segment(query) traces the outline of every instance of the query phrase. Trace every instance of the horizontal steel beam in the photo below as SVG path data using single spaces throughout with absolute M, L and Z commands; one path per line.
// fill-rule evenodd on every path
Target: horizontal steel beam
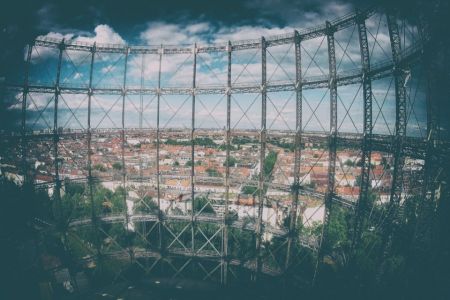
M 130 54 L 151 54 L 158 55 L 161 50 L 161 45 L 135 46 L 131 46 L 123 44 L 106 44 L 98 43 L 96 46 L 96 52 L 103 53 L 125 53 L 129 47 Z M 366 10 L 361 12 L 354 12 L 331 21 L 330 24 L 337 30 L 342 30 L 356 24 L 357 20 L 362 18 L 367 19 L 377 12 L 371 7 Z M 302 41 L 311 39 L 326 35 L 327 25 L 323 24 L 318 26 L 297 31 Z M 231 42 L 231 51 L 261 48 L 261 39 L 253 39 L 251 40 L 243 40 Z M 267 36 L 267 47 L 294 43 L 294 33 L 289 33 L 281 35 Z M 162 45 L 163 53 L 168 55 L 177 54 L 190 54 L 193 50 L 191 45 Z M 227 43 L 218 43 L 220 44 L 202 45 L 197 46 L 198 53 L 227 52 Z M 65 50 L 86 51 L 92 51 L 93 44 L 84 42 L 74 41 L 64 42 Z M 45 37 L 38 37 L 34 42 L 35 46 L 54 48 L 58 48 L 61 43 L 60 39 Z
M 226 86 L 216 85 L 202 85 L 200 82 L 194 90 L 192 87 L 179 87 L 143 88 L 140 86 L 132 86 L 128 85 L 125 90 L 120 86 L 101 86 L 90 89 L 88 85 L 73 85 L 65 83 L 59 85 L 60 94 L 87 94 L 90 92 L 94 95 L 123 95 L 123 93 L 130 95 L 169 95 L 216 94 L 221 95 L 226 94 L 230 91 Z M 390 76 L 394 74 L 394 64 L 391 59 L 371 65 L 371 69 L 368 73 L 372 80 L 378 80 Z M 362 69 L 352 69 L 340 73 L 336 75 L 336 83 L 338 87 L 343 86 L 362 83 L 364 73 Z M 329 75 L 302 77 L 302 86 L 303 90 L 312 89 L 327 88 L 329 84 Z M 266 87 L 267 93 L 296 90 L 295 82 L 287 81 L 269 81 Z M 253 84 L 234 84 L 230 89 L 231 94 L 261 93 L 261 86 Z M 409 47 L 402 57 L 401 64 L 406 65 L 414 62 L 421 58 L 422 48 L 415 45 L 412 50 Z M 52 94 L 56 91 L 53 84 L 34 84 L 31 82 L 28 86 L 27 93 L 41 93 Z M 5 89 L 19 92 L 23 91 L 23 84 L 5 83 Z

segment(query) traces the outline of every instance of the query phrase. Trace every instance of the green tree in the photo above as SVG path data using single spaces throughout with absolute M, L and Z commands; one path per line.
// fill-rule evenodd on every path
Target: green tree
M 355 166 L 355 162 L 349 159 L 348 159 L 344 162 L 344 166 L 345 165 L 349 167 L 353 167 Z
M 224 163 L 223 166 L 227 166 L 228 165 L 230 167 L 234 167 L 237 162 L 238 162 L 237 159 L 231 156 L 227 158 Z
M 215 214 L 215 212 L 209 201 L 210 200 L 206 197 L 196 197 L 194 201 L 194 212 L 197 213 L 201 212 L 202 213 L 210 213 Z
M 220 174 L 216 169 L 212 168 L 207 168 L 206 171 L 208 175 L 208 176 L 213 177 L 219 177 L 220 175 Z
M 106 172 L 106 169 L 104 165 L 102 164 L 97 164 L 95 165 L 94 166 L 94 170 L 97 170 L 101 172 Z
M 273 151 L 270 151 L 268 155 L 266 156 L 264 166 L 264 174 L 266 177 L 271 175 L 273 169 L 277 160 L 277 152 Z
M 112 169 L 118 170 L 122 170 L 122 164 L 118 162 L 114 162 L 112 166 L 114 168 Z
M 141 201 L 137 202 L 134 207 L 134 211 L 136 212 L 145 213 L 153 213 L 158 212 L 159 209 L 157 204 L 153 201 L 152 197 L 151 197 L 147 195 L 143 197 Z
M 257 193 L 258 189 L 256 186 L 250 186 L 246 185 L 242 187 L 241 192 L 241 193 L 251 195 L 253 195 Z

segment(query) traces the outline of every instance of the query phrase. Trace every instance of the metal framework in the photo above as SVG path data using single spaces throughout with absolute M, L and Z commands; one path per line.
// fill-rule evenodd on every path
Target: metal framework
M 436 127 L 435 122 L 428 121 L 427 139 L 406 136 L 407 121 L 406 69 L 420 60 L 422 46 L 418 43 L 407 48 L 401 46 L 401 36 L 395 15 L 390 12 L 386 15 L 393 58 L 373 63 L 366 20 L 376 14 L 374 9 L 345 16 L 317 27 L 277 36 L 214 45 L 172 46 L 142 46 L 91 44 L 53 40 L 49 38 L 38 38 L 28 47 L 23 84 L 6 84 L 6 90 L 21 92 L 21 118 L 20 134 L 5 134 L 6 139 L 20 141 L 22 175 L 25 183 L 34 183 L 27 158 L 29 142 L 51 137 L 54 175 L 53 181 L 40 184 L 53 187 L 57 216 L 62 223 L 61 194 L 63 188 L 60 176 L 60 138 L 87 139 L 87 176 L 80 182 L 87 182 L 87 198 L 91 205 L 91 216 L 70 221 L 68 228 L 82 228 L 88 225 L 98 234 L 103 224 L 123 223 L 128 236 L 131 223 L 154 224 L 142 236 L 148 236 L 157 230 L 157 245 L 144 250 L 127 243 L 120 253 L 108 254 L 141 265 L 141 258 L 153 259 L 149 266 L 141 266 L 151 273 L 159 263 L 173 269 L 176 277 L 195 265 L 203 271 L 206 279 L 217 276 L 224 285 L 230 283 L 235 265 L 251 269 L 251 280 L 257 280 L 264 274 L 279 275 L 291 269 L 296 259 L 296 249 L 299 245 L 316 255 L 317 263 L 313 283 L 326 252 L 328 227 L 336 206 L 354 209 L 355 215 L 352 231 L 352 249 L 358 245 L 366 227 L 372 203 L 369 196 L 372 151 L 392 152 L 393 158 L 392 183 L 384 233 L 384 256 L 389 252 L 393 226 L 401 209 L 405 156 L 426 160 L 425 187 L 423 193 L 428 198 L 433 199 L 430 165 L 435 165 L 440 155 L 429 156 L 429 152 L 437 153 L 434 143 Z M 124 190 L 123 201 L 127 208 L 127 191 L 132 183 L 153 182 L 158 212 L 129 214 L 128 209 L 120 214 L 99 215 L 94 205 L 93 146 L 92 134 L 106 135 L 114 131 L 97 129 L 92 124 L 92 106 L 95 95 L 118 95 L 121 99 L 120 147 L 121 151 L 121 185 Z M 230 149 L 232 145 L 232 120 L 233 98 L 234 94 L 258 94 L 261 113 L 260 126 L 250 135 L 259 136 L 258 175 L 244 183 L 257 188 L 256 214 L 255 221 L 248 223 L 233 217 L 230 211 L 232 187 L 242 183 L 230 173 Z M 270 145 L 271 132 L 267 125 L 270 94 L 276 92 L 292 92 L 295 96 L 295 119 L 292 180 L 292 185 L 273 183 L 266 171 L 266 155 Z M 200 125 L 196 124 L 197 110 L 202 106 L 201 95 L 223 95 L 226 100 L 226 123 L 223 128 L 225 151 L 224 177 L 220 178 L 204 178 L 196 174 L 196 142 Z M 161 143 L 165 137 L 160 115 L 165 96 L 169 95 L 186 95 L 191 101 L 189 139 L 190 174 L 168 175 L 161 171 Z M 372 81 L 390 76 L 394 77 L 396 110 L 395 136 L 374 134 Z M 337 150 L 344 143 L 348 148 L 361 149 L 360 190 L 356 199 L 349 199 L 338 195 L 336 188 Z M 347 134 L 339 132 L 338 113 L 338 87 L 359 83 L 362 87 L 363 134 Z M 312 141 L 328 145 L 328 168 L 326 192 L 319 192 L 303 184 L 302 149 L 304 144 Z M 140 157 L 139 179 L 126 172 L 127 135 L 155 134 L 156 154 L 154 176 L 144 176 L 142 169 L 143 162 Z M 305 131 L 304 107 L 310 105 L 304 95 L 304 90 L 324 88 L 329 92 L 329 131 L 321 133 Z M 33 133 L 26 127 L 28 98 L 31 93 L 52 94 L 54 103 L 52 132 Z M 87 129 L 65 131 L 58 122 L 59 101 L 62 93 L 72 95 L 87 95 Z M 188 87 L 162 87 L 163 56 L 192 55 L 192 84 Z M 260 51 L 261 82 L 240 84 L 232 81 L 232 53 L 253 49 Z M 58 50 L 55 85 L 30 82 L 29 75 L 34 46 Z M 192 207 L 187 215 L 166 214 L 163 208 L 163 182 L 168 178 L 189 181 L 189 192 L 186 196 Z M 336 53 L 340 46 L 335 33 L 353 26 L 357 28 L 362 67 L 339 72 L 340 61 Z M 269 48 L 293 44 L 295 58 L 295 78 L 291 80 L 273 81 L 268 71 Z M 94 85 L 96 54 L 121 55 L 124 62 L 120 87 L 98 86 Z M 60 82 L 63 56 L 68 51 L 89 52 L 89 79 L 87 85 Z M 323 200 L 325 210 L 321 237 L 307 236 L 298 231 L 302 212 L 301 207 L 302 199 L 308 197 Z M 304 52 L 315 62 L 303 46 L 306 41 L 322 37 L 327 39 L 328 73 L 318 76 L 306 76 L 302 66 Z M 285 228 L 274 227 L 264 221 L 263 216 L 270 202 L 267 190 L 271 188 L 289 193 L 289 222 Z M 225 54 L 226 60 L 226 83 L 203 86 L 198 74 L 202 54 Z M 196 182 L 224 185 L 223 214 L 211 215 L 196 211 L 197 200 L 206 194 L 197 190 Z M 233 257 L 231 246 L 235 229 L 248 232 L 254 237 L 254 257 L 245 261 Z M 139 96 L 139 128 L 133 129 L 126 126 L 126 104 L 130 96 Z M 285 255 L 280 266 L 269 265 L 265 259 L 277 252 L 264 242 L 266 234 L 285 240 L 280 247 Z M 143 129 L 145 116 L 144 99 L 147 95 L 156 98 L 156 127 L 149 131 Z M 127 71 L 132 55 L 142 55 L 139 87 L 128 84 Z M 144 83 L 146 59 L 150 55 L 156 57 L 158 62 L 155 88 L 147 88 Z M 105 254 L 98 240 L 95 244 L 97 257 Z M 208 235 L 201 224 L 213 225 L 213 229 Z M 173 262 L 180 257 L 186 259 L 179 267 Z M 178 223 L 182 225 L 180 230 L 170 226 Z M 351 109 L 344 106 L 346 116 Z M 220 246 L 214 243 L 220 238 Z M 343 55 L 348 55 L 345 47 Z
M 328 228 L 331 216 L 335 184 L 336 157 L 337 143 L 337 86 L 336 79 L 337 75 L 336 68 L 335 38 L 334 37 L 335 29 L 330 22 L 326 22 L 327 32 L 326 38 L 327 36 L 329 71 L 329 83 L 330 105 L 330 130 L 329 128 L 328 146 L 329 152 L 327 190 L 325 196 L 325 208 L 320 245 L 316 269 L 313 281 L 314 282 L 324 255 L 324 241 L 327 241 Z
M 61 195 L 61 183 L 59 175 L 59 167 L 58 144 L 59 140 L 58 129 L 59 131 L 58 122 L 58 102 L 59 96 L 61 92 L 59 87 L 61 71 L 62 57 L 65 47 L 64 38 L 59 46 L 58 65 L 57 67 L 56 78 L 54 97 L 54 112 L 53 135 L 54 166 L 55 178 L 55 191 L 54 189 L 55 197 L 56 213 L 59 218 L 60 222 L 62 218 Z
M 392 181 L 390 195 L 389 204 L 386 221 L 384 228 L 383 242 L 380 269 L 378 276 L 378 281 L 383 274 L 387 257 L 392 245 L 392 234 L 397 224 L 401 206 L 403 187 L 403 169 L 405 158 L 403 147 L 404 141 L 406 135 L 407 115 L 405 82 L 406 84 L 406 72 L 405 67 L 401 62 L 400 56 L 401 50 L 401 38 L 397 22 L 397 18 L 394 12 L 389 11 L 387 14 L 387 21 L 394 64 L 395 98 L 396 107 L 395 136 L 393 153 L 394 157 Z
M 297 233 L 296 229 L 297 219 L 297 213 L 299 201 L 300 183 L 300 171 L 301 155 L 302 133 L 302 80 L 301 57 L 301 40 L 297 30 L 295 33 L 295 47 L 296 81 L 296 119 L 294 151 L 294 182 L 291 188 L 292 196 L 292 204 L 289 223 L 289 232 L 287 244 L 287 251 L 285 265 L 285 270 L 289 269 L 293 239 Z
M 265 166 L 267 131 L 266 125 L 267 105 L 267 97 L 266 82 L 267 78 L 266 61 L 266 42 L 264 36 L 261 39 L 261 71 L 262 69 L 261 78 L 261 114 L 260 141 L 259 171 L 258 192 L 258 222 L 256 228 L 256 254 L 257 252 L 256 270 L 257 274 L 261 272 L 261 247 L 263 228 L 263 222 L 262 220 L 265 196 Z
M 363 101 L 363 109 L 364 113 L 363 120 L 363 135 L 361 149 L 362 147 L 361 166 L 361 177 L 360 192 L 356 210 L 356 215 L 352 243 L 353 250 L 357 245 L 365 226 L 365 222 L 371 205 L 368 195 L 371 162 L 372 142 L 372 88 L 370 74 L 370 52 L 367 36 L 367 32 L 365 22 L 365 18 L 361 18 L 357 23 L 360 47 L 362 71 Z

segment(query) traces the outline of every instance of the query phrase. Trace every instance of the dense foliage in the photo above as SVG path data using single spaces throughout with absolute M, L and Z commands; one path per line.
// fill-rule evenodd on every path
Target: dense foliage
M 401 299 L 406 295 L 417 298 L 422 298 L 427 295 L 426 290 L 439 291 L 433 282 L 448 274 L 441 266 L 448 262 L 448 256 L 439 256 L 447 249 L 442 230 L 438 230 L 435 237 L 427 241 L 419 239 L 416 235 L 423 203 L 418 195 L 407 198 L 397 222 L 392 230 L 392 243 L 386 256 L 382 251 L 384 243 L 383 236 L 383 218 L 388 207 L 387 203 L 371 208 L 371 217 L 360 243 L 354 249 L 352 245 L 353 237 L 354 212 L 334 205 L 326 231 L 323 250 L 325 258 L 320 265 L 314 288 L 310 287 L 317 257 L 315 253 L 306 248 L 296 239 L 292 246 L 294 253 L 287 273 L 304 283 L 297 288 L 304 289 L 305 295 L 320 296 L 321 298 L 372 299 L 386 298 L 386 291 L 390 291 L 387 298 Z M 3 227 L 9 230 L 2 232 L 2 239 L 8 241 L 6 249 L 12 262 L 3 266 L 16 278 L 22 269 L 13 269 L 19 264 L 14 252 L 17 247 L 30 240 L 39 241 L 41 250 L 47 255 L 59 257 L 63 264 L 73 270 L 81 270 L 80 261 L 96 252 L 103 253 L 124 251 L 129 246 L 157 251 L 166 243 L 171 231 L 179 233 L 178 239 L 165 245 L 170 249 L 199 248 L 205 245 L 203 249 L 213 253 L 222 247 L 218 224 L 199 223 L 193 229 L 188 221 L 168 222 L 162 230 L 166 238 L 161 240 L 155 221 L 137 222 L 133 231 L 122 223 L 96 222 L 97 229 L 90 226 L 71 229 L 65 221 L 61 226 L 56 217 L 55 195 L 49 196 L 46 192 L 24 188 L 20 189 L 8 181 L 2 181 L 1 192 L 5 197 L 6 212 L 12 209 L 23 212 L 19 216 L 5 213 L 2 216 Z M 125 212 L 125 190 L 119 186 L 113 191 L 97 184 L 93 184 L 93 202 L 88 201 L 90 191 L 87 185 L 66 180 L 62 186 L 61 207 L 63 219 L 70 220 L 108 214 Z M 124 261 L 100 255 L 95 262 L 95 268 L 86 271 L 92 283 L 98 285 L 109 284 L 119 273 L 128 278 L 139 278 L 143 275 Z M 244 228 L 257 221 L 249 217 L 243 221 L 243 228 L 230 228 L 229 255 L 243 262 L 252 261 L 255 256 L 255 233 Z M 261 249 L 262 259 L 267 266 L 282 268 L 286 257 L 286 237 L 275 237 L 271 239 L 263 239 Z M 135 213 L 158 213 L 158 207 L 150 196 L 144 194 L 135 203 Z M 208 197 L 197 197 L 194 203 L 193 212 L 204 214 L 215 214 L 214 209 Z M 319 236 L 324 228 L 319 223 L 312 227 L 302 227 L 299 218 L 295 232 L 303 236 Z M 45 235 L 38 235 L 32 224 L 35 217 L 58 226 L 48 228 Z M 49 276 L 35 264 L 33 276 Z M 274 166 L 277 153 L 269 154 L 266 159 Z M 435 221 L 448 229 L 448 221 L 440 217 Z M 282 223 L 287 230 L 290 221 L 288 216 Z M 246 193 L 257 192 L 252 187 L 244 187 Z M 373 202 L 377 196 L 370 192 L 369 197 Z M 418 295 L 405 291 L 404 287 L 408 287 Z M 205 244 L 205 237 L 215 237 Z M 33 285 L 34 279 L 28 278 L 29 283 Z M 295 289 L 288 284 L 287 288 Z

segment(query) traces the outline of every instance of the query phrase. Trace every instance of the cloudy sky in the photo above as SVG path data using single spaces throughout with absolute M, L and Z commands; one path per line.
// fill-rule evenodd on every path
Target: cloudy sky
M 295 29 L 312 27 L 352 12 L 358 7 L 365 8 L 369 1 L 282 0 L 174 1 L 82 1 L 18 1 L 11 4 L 10 10 L 2 10 L 1 40 L 12 45 L 1 52 L 2 69 L 9 81 L 20 80 L 24 57 L 24 45 L 35 38 L 49 37 L 76 42 L 142 45 L 155 45 L 206 44 L 257 38 L 291 32 Z M 362 93 L 359 85 L 339 88 L 338 118 L 341 131 L 362 132 Z M 304 92 L 304 130 L 329 130 L 329 92 L 325 89 Z M 293 92 L 268 95 L 268 127 L 274 129 L 295 129 L 295 99 Z M 328 72 L 327 41 L 321 37 L 302 43 L 302 77 L 326 76 Z M 293 81 L 295 77 L 293 45 L 268 48 L 267 63 L 268 82 Z M 159 62 L 157 55 L 139 56 L 130 56 L 128 61 L 127 86 L 156 87 Z M 197 86 L 226 85 L 226 53 L 197 55 Z M 232 105 L 232 127 L 257 129 L 260 124 L 260 95 L 234 95 Z M 385 133 L 393 130 L 394 92 L 391 77 L 374 83 L 374 96 L 380 99 L 375 109 L 376 128 Z M 339 73 L 360 68 L 358 36 L 354 26 L 336 34 L 336 55 Z M 233 52 L 232 82 L 238 84 L 260 84 L 260 50 Z M 98 54 L 95 59 L 94 86 L 121 86 L 124 72 L 124 55 Z M 162 61 L 162 86 L 190 86 L 192 82 L 192 55 L 167 56 Z M 164 96 L 161 103 L 161 127 L 190 127 L 190 98 L 185 96 Z M 39 84 L 54 84 L 58 52 L 37 46 L 32 53 L 30 81 Z M 197 104 L 198 126 L 222 128 L 225 124 L 225 95 L 198 96 Z M 93 127 L 120 127 L 121 100 L 116 96 L 96 96 L 92 101 Z M 90 55 L 86 52 L 65 51 L 61 79 L 62 84 L 88 84 Z M 87 100 L 85 95 L 62 95 L 60 103 L 61 112 L 59 123 L 65 127 L 86 127 Z M 382 16 L 376 15 L 367 21 L 372 61 L 385 61 L 391 58 L 386 23 Z M 30 96 L 28 107 L 30 128 L 50 127 L 53 123 L 52 95 L 35 94 Z M 137 127 L 141 97 L 128 95 L 126 103 L 127 126 Z M 155 123 L 156 100 L 147 96 L 143 99 L 144 127 L 153 127 Z M 411 124 L 417 129 L 423 122 L 423 116 L 415 108 Z M 405 30 L 404 46 L 414 42 L 415 30 Z M 418 99 L 411 106 L 422 105 Z
M 17 0 L 8 2 L 0 12 L 0 40 L 9 45 L 8 49 L 1 49 L 1 62 L 4 67 L 12 66 L 11 57 L 24 45 L 39 35 L 48 35 L 72 37 L 82 37 L 101 42 L 140 44 L 157 44 L 164 43 L 174 44 L 200 42 L 213 42 L 218 40 L 254 38 L 264 35 L 290 31 L 294 28 L 303 28 L 319 24 L 352 11 L 355 5 L 345 0 L 237 0 L 217 1 L 199 0 L 193 1 L 177 0 L 130 1 L 105 0 L 68 1 Z M 366 1 L 354 1 L 363 7 L 367 5 Z

